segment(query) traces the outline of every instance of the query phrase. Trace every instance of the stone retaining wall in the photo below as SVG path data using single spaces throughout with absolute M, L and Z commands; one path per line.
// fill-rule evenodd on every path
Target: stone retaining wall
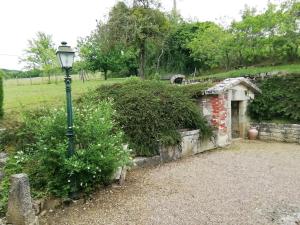
M 183 131 L 179 132 L 181 133 L 182 140 L 180 144 L 175 146 L 161 146 L 160 151 L 160 161 L 163 162 L 167 162 L 176 160 L 185 157 L 193 155 L 209 150 L 217 148 L 217 144 L 215 140 L 215 136 L 207 140 L 203 140 L 199 138 L 200 132 L 199 130 L 191 130 L 189 131 Z
M 262 140 L 278 141 L 282 142 L 295 143 L 299 143 L 300 145 L 300 124 L 285 124 L 265 123 L 252 123 L 251 126 L 257 127 L 257 128 L 259 132 L 259 139 Z
M 200 132 L 199 130 L 192 130 L 188 131 L 182 131 L 180 132 L 182 139 L 181 143 L 177 145 L 173 146 L 161 146 L 159 150 L 159 155 L 151 157 L 138 157 L 134 159 L 134 164 L 133 168 L 152 166 L 155 166 L 160 164 L 177 160 L 186 157 L 194 155 L 199 153 L 217 148 L 217 144 L 215 135 L 209 139 L 204 139 L 199 138 Z

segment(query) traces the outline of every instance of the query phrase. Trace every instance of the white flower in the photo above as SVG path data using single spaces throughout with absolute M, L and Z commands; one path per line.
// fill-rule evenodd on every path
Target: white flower
M 72 181 L 68 180 L 68 184 L 69 183 Z

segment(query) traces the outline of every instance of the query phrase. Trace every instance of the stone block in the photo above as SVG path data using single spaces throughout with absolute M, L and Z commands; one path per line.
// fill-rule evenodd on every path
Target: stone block
M 45 206 L 41 207 L 42 212 L 44 210 L 53 210 L 60 207 L 62 205 L 62 201 L 61 199 L 53 198 L 49 198 L 51 199 L 46 199 L 44 203 L 44 205 Z
M 127 171 L 127 167 L 125 166 L 123 167 L 119 167 L 116 172 L 114 176 L 114 180 L 116 180 L 119 185 L 123 186 L 125 183 L 126 175 Z
M 8 224 L 19 225 L 39 225 L 38 219 L 35 215 L 32 204 L 30 192 L 29 180 L 27 174 L 17 174 L 11 176 L 10 181 L 11 183 L 9 193 L 8 203 L 7 216 L 6 214 Z
M 295 138 L 286 138 L 285 137 L 284 142 L 293 143 L 297 143 L 297 139 Z
M 4 221 L 5 220 L 0 218 L 0 225 L 5 225 L 7 223 Z
M 279 128 L 270 128 L 270 132 L 273 134 L 280 133 L 284 133 L 284 130 Z
M 7 158 L 8 157 L 7 153 L 3 152 L 0 152 L 0 159 Z
M 259 132 L 259 137 L 263 137 L 262 136 L 266 137 L 270 137 L 271 135 L 271 133 L 267 132 Z
M 156 166 L 160 164 L 161 163 L 161 159 L 160 156 L 155 156 L 151 157 L 137 157 L 133 160 L 133 164 L 134 164 L 133 168 L 141 167 Z
M 3 168 L 5 165 L 7 161 L 7 158 L 0 158 L 0 168 Z
M 0 183 L 4 177 L 4 173 L 3 170 L 0 169 Z
M 181 132 L 182 140 L 181 144 L 182 152 L 182 157 L 188 156 L 196 154 L 200 151 L 201 145 L 200 147 L 199 130 L 193 130 L 191 131 L 185 131 Z
M 264 141 L 268 141 L 272 140 L 270 136 L 259 136 L 259 139 Z
M 177 145 L 178 146 L 164 146 L 160 147 L 159 153 L 160 151 L 160 157 L 162 162 L 168 162 L 180 159 L 181 158 L 181 154 L 182 152 L 181 147 Z
M 125 165 L 122 169 L 121 174 L 119 180 L 119 185 L 123 186 L 125 183 L 127 171 L 127 167 Z
M 291 127 L 292 128 L 297 130 L 300 131 L 300 124 L 292 124 Z
M 33 203 L 33 207 L 35 214 L 35 215 L 39 215 L 43 210 L 45 205 L 45 201 L 44 199 L 40 199 L 38 200 L 34 200 Z

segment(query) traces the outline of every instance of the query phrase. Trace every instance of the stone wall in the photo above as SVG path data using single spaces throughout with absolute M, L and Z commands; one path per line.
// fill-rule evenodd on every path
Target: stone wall
M 205 151 L 210 150 L 217 148 L 217 145 L 215 137 L 211 137 L 210 139 L 206 139 L 202 140 L 203 139 L 199 138 L 200 132 L 199 130 L 191 130 L 189 131 L 183 131 L 179 132 L 181 133 L 182 140 L 180 144 L 175 146 L 161 146 L 160 151 L 160 162 L 168 162 L 176 160 L 185 157 L 197 154 Z
M 300 145 L 300 124 L 285 124 L 265 123 L 252 123 L 251 126 L 257 127 L 257 128 L 259 132 L 259 139 L 262 140 L 278 141 L 283 142 L 295 143 L 299 143 Z

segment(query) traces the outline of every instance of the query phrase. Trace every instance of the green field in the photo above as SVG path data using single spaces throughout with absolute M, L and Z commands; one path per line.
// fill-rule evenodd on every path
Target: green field
M 19 113 L 24 110 L 46 105 L 53 105 L 57 106 L 65 103 L 65 85 L 61 76 L 51 78 L 53 79 L 51 84 L 47 84 L 47 78 L 21 79 L 18 80 L 14 79 L 4 81 L 4 108 L 6 116 L 12 114 Z M 245 75 L 252 75 L 264 72 L 279 71 L 284 71 L 290 73 L 300 73 L 300 64 L 293 64 L 289 65 L 268 67 L 251 67 L 244 69 L 234 70 L 226 72 L 202 76 L 197 78 L 217 78 L 221 79 L 231 77 L 237 77 Z M 74 75 L 72 85 L 72 93 L 74 99 L 91 89 L 93 89 L 102 84 L 121 82 L 125 79 L 122 78 L 112 78 L 106 81 L 105 81 L 99 76 L 90 77 L 90 80 L 83 82 L 80 80 L 78 76 Z
M 59 105 L 65 103 L 65 83 L 61 80 L 56 83 L 48 84 L 44 83 L 31 85 L 26 78 L 17 82 L 14 80 L 8 80 L 4 82 L 4 108 L 6 115 L 12 113 L 18 113 L 23 110 L 37 107 L 45 105 Z M 95 79 L 83 82 L 75 78 L 72 83 L 72 94 L 74 99 L 84 93 L 91 89 L 93 89 L 102 84 L 107 84 L 112 83 L 121 82 L 125 79 L 120 78 L 110 79 L 106 81 L 98 79 Z

